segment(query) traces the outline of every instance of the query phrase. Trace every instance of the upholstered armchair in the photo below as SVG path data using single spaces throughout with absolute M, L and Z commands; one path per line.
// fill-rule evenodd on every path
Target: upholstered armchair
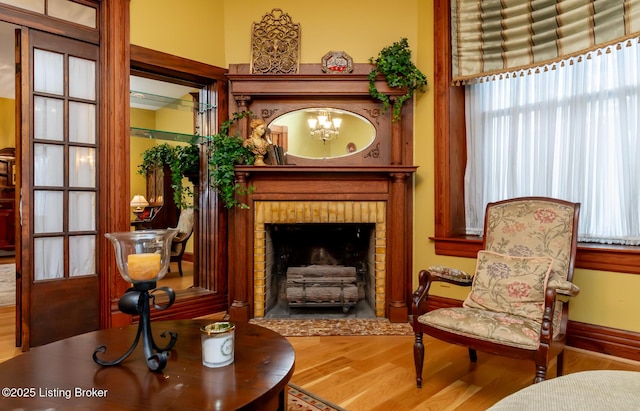
M 557 376 L 562 375 L 569 298 L 578 294 L 579 290 L 572 282 L 576 251 L 579 204 L 543 197 L 524 197 L 487 204 L 484 226 L 484 247 L 478 254 L 474 276 L 453 268 L 433 266 L 419 272 L 419 285 L 413 295 L 412 312 L 412 324 L 415 335 L 414 352 L 417 386 L 421 388 L 424 357 L 423 333 L 447 342 L 468 347 L 469 357 L 472 362 L 477 362 L 477 351 L 534 361 L 535 365 L 534 383 L 545 380 L 549 362 L 557 356 Z M 428 311 L 428 295 L 431 284 L 438 281 L 469 287 L 470 292 L 460 307 L 438 308 Z M 431 358 L 430 363 L 436 367 L 437 358 Z
M 172 242 L 170 258 L 170 262 L 177 262 L 178 264 L 179 275 L 183 277 L 182 260 L 185 250 L 187 242 L 193 233 L 194 223 L 194 212 L 193 208 L 186 208 L 181 211 L 178 222 L 176 227 L 178 231 Z

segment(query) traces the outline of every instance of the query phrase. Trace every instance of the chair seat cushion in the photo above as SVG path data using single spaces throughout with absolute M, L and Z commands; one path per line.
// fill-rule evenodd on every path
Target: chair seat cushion
M 538 349 L 541 325 L 538 321 L 505 313 L 499 313 L 475 308 L 453 307 L 433 310 L 417 318 L 419 322 L 438 329 L 474 338 L 524 349 L 534 350 Z

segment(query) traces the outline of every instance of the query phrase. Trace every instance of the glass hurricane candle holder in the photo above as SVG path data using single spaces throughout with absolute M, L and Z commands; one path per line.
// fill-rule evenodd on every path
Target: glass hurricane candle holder
M 155 283 L 164 277 L 169 270 L 171 242 L 177 233 L 177 228 L 162 230 L 144 230 L 110 233 L 104 234 L 111 241 L 115 249 L 117 267 L 122 277 L 136 288 L 148 286 L 155 289 Z
M 112 243 L 115 249 L 117 267 L 122 277 L 132 285 L 119 300 L 118 307 L 123 313 L 140 316 L 137 335 L 131 347 L 120 357 L 112 361 L 106 361 L 98 358 L 98 353 L 106 353 L 106 346 L 100 346 L 94 351 L 93 358 L 96 363 L 105 366 L 118 365 L 132 353 L 142 336 L 146 361 L 151 370 L 159 372 L 165 367 L 169 352 L 177 340 L 177 334 L 173 332 L 165 332 L 160 335 L 164 338 L 169 334 L 171 338 L 167 346 L 159 347 L 153 340 L 150 323 L 150 305 L 159 310 L 167 309 L 172 305 L 175 299 L 175 293 L 170 287 L 162 287 L 156 288 L 156 282 L 165 276 L 169 267 L 171 243 L 177 232 L 177 228 L 162 230 L 145 230 L 111 233 L 104 234 Z M 168 303 L 161 305 L 155 303 L 155 296 L 157 292 L 164 292 L 168 297 Z

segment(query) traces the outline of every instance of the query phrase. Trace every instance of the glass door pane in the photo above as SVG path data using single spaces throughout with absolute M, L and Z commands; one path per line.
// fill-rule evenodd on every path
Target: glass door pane
M 70 278 L 76 276 L 95 275 L 97 189 L 96 185 L 97 107 L 96 61 L 51 51 L 34 48 L 34 114 L 33 175 L 34 245 L 37 251 L 34 261 L 34 281 Z M 64 255 L 68 255 L 68 265 L 66 268 Z

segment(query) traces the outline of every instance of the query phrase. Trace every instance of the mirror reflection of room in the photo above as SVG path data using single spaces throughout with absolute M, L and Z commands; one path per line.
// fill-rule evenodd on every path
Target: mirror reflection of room
M 196 237 L 193 233 L 194 223 L 194 182 L 186 177 L 182 178 L 183 193 L 178 201 L 174 200 L 170 164 L 148 166 L 157 158 L 164 158 L 177 150 L 190 146 L 196 131 L 195 113 L 197 90 L 186 86 L 131 75 L 130 81 L 131 99 L 130 124 L 131 128 L 130 149 L 130 184 L 131 230 L 178 228 L 178 233 L 173 243 L 170 270 L 164 278 L 158 282 L 158 286 L 168 286 L 176 290 L 186 289 L 193 286 L 193 244 Z
M 376 130 L 373 124 L 360 115 L 344 110 L 333 108 L 309 108 L 290 112 L 278 117 L 271 122 L 268 127 L 271 132 L 273 143 L 277 144 L 281 130 L 285 130 L 288 137 L 286 141 L 286 153 L 297 157 L 321 159 L 326 158 L 333 158 L 351 155 L 362 151 L 371 145 L 376 136 Z

